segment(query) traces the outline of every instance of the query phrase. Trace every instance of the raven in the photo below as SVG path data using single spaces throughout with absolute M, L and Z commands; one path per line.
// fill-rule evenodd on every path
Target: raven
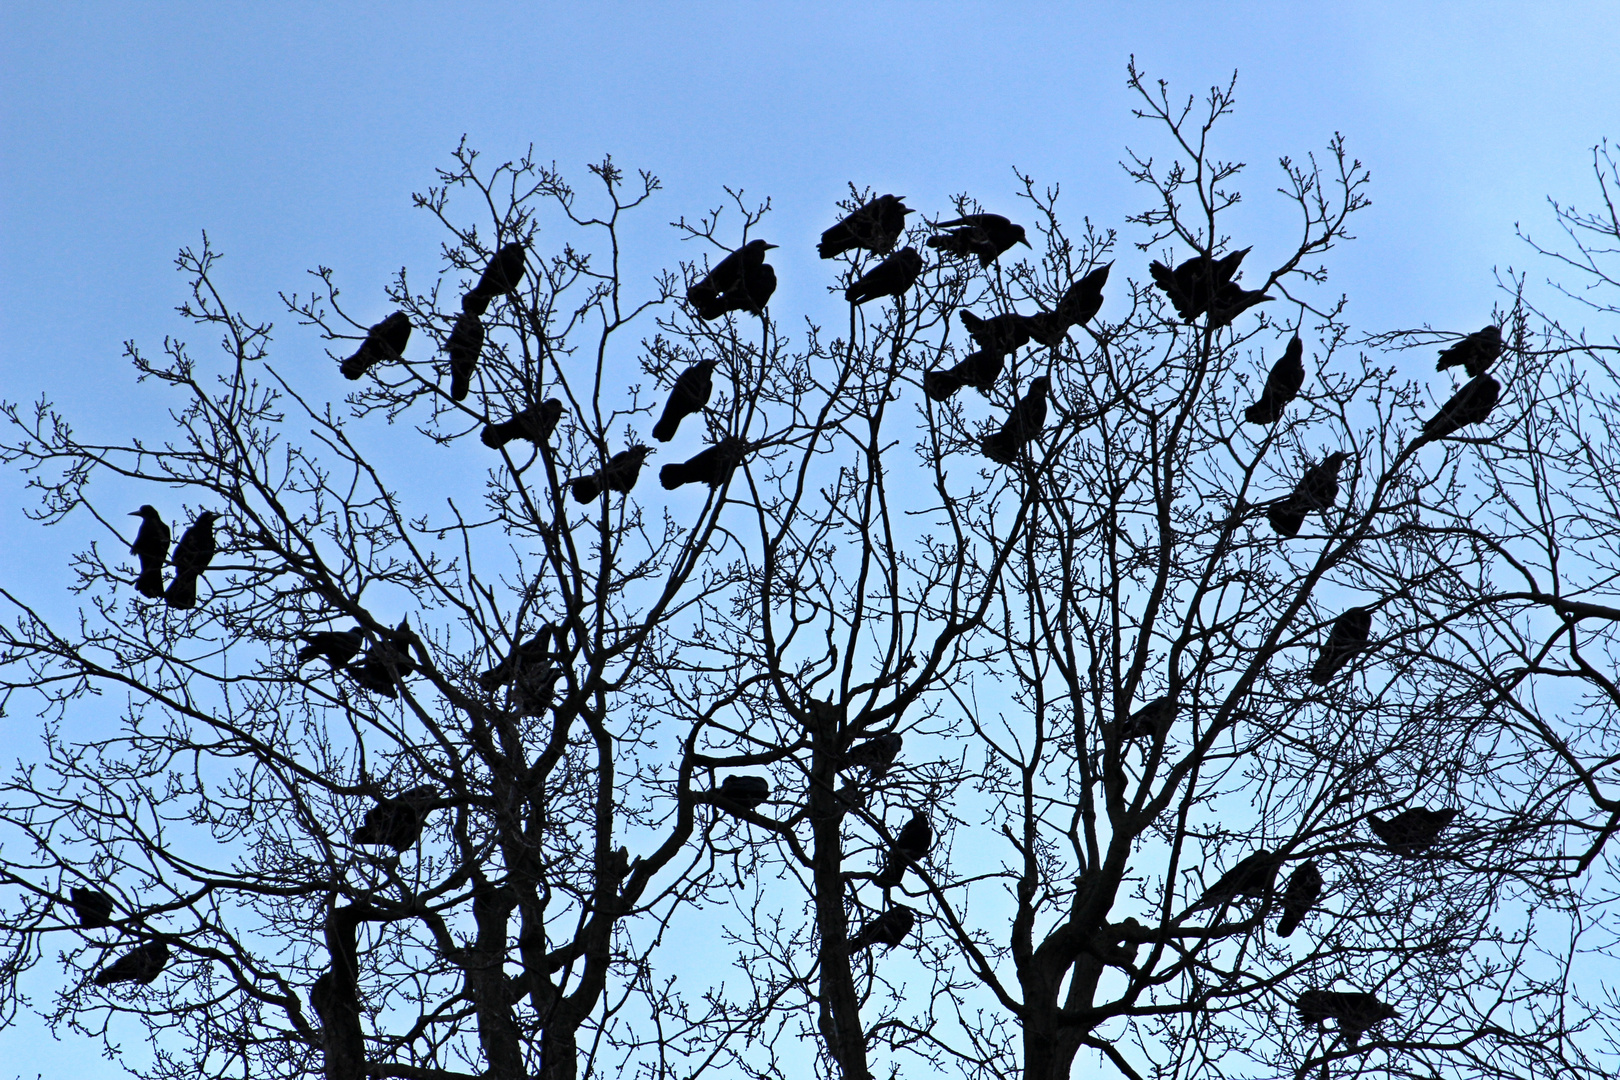
M 362 825 L 353 831 L 352 843 L 371 846 L 388 846 L 400 853 L 418 843 L 427 815 L 437 799 L 437 790 L 431 785 L 425 784 L 411 788 L 397 797 L 378 796 L 375 806 L 366 812 Z
M 81 928 L 92 929 L 110 926 L 115 905 L 111 897 L 105 891 L 74 886 L 70 890 L 70 906 L 74 913 Z
M 591 474 L 568 481 L 575 501 L 582 503 L 589 503 L 597 499 L 604 489 L 626 494 L 634 487 L 649 449 L 646 445 L 637 444 L 612 456 L 606 464 Z
M 1045 422 L 1047 410 L 1046 398 L 1050 387 L 1050 379 L 1044 375 L 1031 380 L 1026 396 L 1019 400 L 1000 429 L 982 438 L 981 449 L 985 456 L 1004 465 L 1012 465 L 1020 450 L 1037 436 Z
M 902 736 L 896 732 L 891 732 L 866 741 L 851 748 L 844 754 L 840 767 L 843 769 L 865 767 L 874 780 L 884 778 L 903 746 Z
M 1283 354 L 1272 367 L 1258 401 L 1247 408 L 1244 415 L 1248 422 L 1260 425 L 1274 424 L 1280 417 L 1286 405 L 1296 397 L 1302 387 L 1305 374 L 1302 358 L 1303 345 L 1296 333 L 1288 343 Z
M 1055 346 L 1062 342 L 1071 326 L 1086 324 L 1099 311 L 1103 301 L 1102 290 L 1112 266 L 1111 262 L 1086 275 L 1068 288 L 1053 311 L 1042 311 L 1025 319 L 1030 335 L 1042 345 Z
M 1162 731 L 1167 730 L 1178 712 L 1178 704 L 1172 697 L 1165 695 L 1151 701 L 1132 713 L 1120 728 L 1120 738 L 1125 741 L 1140 738 L 1154 738 Z
M 709 401 L 713 390 L 712 373 L 718 361 L 714 359 L 704 359 L 686 368 L 676 379 L 661 417 L 652 430 L 653 437 L 660 442 L 668 442 L 674 437 L 681 422 L 686 416 L 699 412 Z
M 349 380 L 358 380 L 374 365 L 379 362 L 402 359 L 402 354 L 411 334 L 412 326 L 405 313 L 396 311 L 377 324 L 370 327 L 365 338 L 355 353 L 341 362 L 340 371 Z
M 823 232 L 818 247 L 818 253 L 823 260 L 853 249 L 865 249 L 878 254 L 888 254 L 905 229 L 905 216 L 915 211 L 903 205 L 903 196 L 885 194 L 863 205 Z
M 535 636 L 515 648 L 513 652 L 494 667 L 480 675 L 478 681 L 481 688 L 487 692 L 492 692 L 511 681 L 520 670 L 543 663 L 551 657 L 550 646 L 555 631 L 548 624 Z
M 524 244 L 515 242 L 501 247 L 491 258 L 473 289 L 463 296 L 463 312 L 476 316 L 484 314 L 490 300 L 497 296 L 516 291 L 522 284 L 525 268 L 525 249 Z
M 896 905 L 889 908 L 866 924 L 849 942 L 849 953 L 853 953 L 880 944 L 890 949 L 900 944 L 916 924 L 914 910 L 904 905 Z
M 1340 1032 L 1350 1047 L 1355 1048 L 1362 1034 L 1383 1020 L 1397 1018 L 1399 1013 L 1370 993 L 1321 990 L 1310 990 L 1301 994 L 1295 1003 L 1300 1020 L 1307 1025 L 1315 1024 L 1320 1031 L 1328 1018 L 1337 1020 Z
M 1266 849 L 1259 849 L 1236 864 L 1205 890 L 1193 910 L 1215 907 L 1230 902 L 1239 896 L 1263 899 L 1271 892 L 1279 863 L 1278 858 Z
M 485 332 L 478 315 L 464 311 L 456 320 L 445 346 L 445 350 L 449 356 L 451 379 L 450 395 L 453 401 L 461 401 L 466 398 L 470 388 L 470 382 L 483 348 Z
M 1216 260 L 1204 255 L 1194 256 L 1172 269 L 1157 261 L 1150 262 L 1150 273 L 1158 287 L 1168 296 L 1178 315 L 1185 321 L 1190 323 L 1207 310 L 1219 291 L 1230 283 L 1240 264 L 1251 248 L 1244 248 Z
M 1490 325 L 1465 337 L 1455 344 L 1440 351 L 1436 370 L 1443 370 L 1452 366 L 1462 366 L 1471 378 L 1477 378 L 1485 373 L 1499 356 L 1503 345 L 1500 326 Z
M 946 401 L 964 386 L 971 386 L 988 395 L 1004 366 L 1005 354 L 994 350 L 982 350 L 971 354 L 949 369 L 936 369 L 925 372 L 922 378 L 922 387 L 926 396 L 935 401 Z
M 307 644 L 296 654 L 299 667 L 317 657 L 324 657 L 332 668 L 340 667 L 350 662 L 359 652 L 371 634 L 364 626 L 357 624 L 346 631 L 327 630 L 304 635 Z
M 1323 879 L 1314 860 L 1305 860 L 1289 877 L 1282 900 L 1283 915 L 1277 926 L 1277 932 L 1280 937 L 1289 937 L 1315 904 L 1323 886 Z
M 130 553 L 139 557 L 141 570 L 136 580 L 137 592 L 149 598 L 156 599 L 164 597 L 164 587 L 162 579 L 162 568 L 171 544 L 171 531 L 152 505 L 144 505 L 130 515 L 142 517 L 142 523 L 130 548 Z
M 1466 426 L 1484 421 L 1496 405 L 1500 391 L 1500 384 L 1488 374 L 1481 374 L 1469 381 L 1442 406 L 1438 413 L 1423 424 L 1423 437 L 1433 439 L 1448 436 Z
M 1310 681 L 1319 686 L 1325 686 L 1366 646 L 1371 626 L 1371 611 L 1362 607 L 1352 607 L 1336 618 L 1310 672 Z
M 1255 305 L 1274 299 L 1262 290 L 1245 290 L 1234 282 L 1227 282 L 1216 290 L 1208 305 L 1208 327 L 1215 328 L 1227 326 L 1242 312 Z
M 1307 470 L 1292 493 L 1287 497 L 1276 501 L 1267 512 L 1268 520 L 1276 532 L 1285 537 L 1297 536 L 1307 514 L 1313 511 L 1325 511 L 1334 505 L 1338 492 L 1338 473 L 1342 464 L 1348 457 L 1348 453 L 1337 451 L 1329 454 L 1321 463 Z
M 408 647 L 414 638 L 406 620 L 402 620 L 397 628 L 380 636 L 368 647 L 363 661 L 349 665 L 346 669 L 363 688 L 389 698 L 397 698 L 396 684 L 414 672 L 417 665 L 410 657 Z
M 164 594 L 167 604 L 172 608 L 187 610 L 194 608 L 197 600 L 197 582 L 200 575 L 207 567 L 216 551 L 212 525 L 220 515 L 211 511 L 202 511 L 181 537 L 173 552 L 172 563 L 175 569 L 175 577 Z
M 923 268 L 923 259 L 916 249 L 908 246 L 890 255 L 845 289 L 846 301 L 858 306 L 870 300 L 890 296 L 901 296 L 914 285 Z
M 889 889 L 900 884 L 906 868 L 925 856 L 933 841 L 933 831 L 927 816 L 919 810 L 902 828 L 886 854 L 883 867 L 874 880 L 882 888 Z
M 522 438 L 538 446 L 548 440 L 560 419 L 563 409 L 562 400 L 555 398 L 550 398 L 538 404 L 529 406 L 502 423 L 486 425 L 481 433 L 481 441 L 490 448 L 499 449 L 514 439 Z
M 1014 313 L 1007 313 L 987 319 L 981 318 L 963 309 L 959 314 L 962 323 L 974 341 L 984 350 L 1011 353 L 1028 342 L 1031 335 L 1027 317 Z
M 1458 812 L 1456 808 L 1429 809 L 1419 807 L 1408 809 L 1387 822 L 1371 812 L 1367 816 L 1369 825 L 1377 836 L 1394 852 L 1401 855 L 1412 856 L 1427 850 L 1433 845 L 1441 830 L 1454 819 Z
M 928 238 L 927 245 L 948 254 L 964 258 L 978 256 L 982 267 L 987 267 L 1012 246 L 1018 243 L 1030 248 L 1024 227 L 1013 223 L 1005 217 L 997 214 L 981 213 L 932 224 L 933 229 L 950 231 Z
M 156 979 L 170 959 L 170 951 L 163 941 L 152 941 L 136 947 L 96 974 L 93 980 L 96 985 L 106 987 L 118 982 L 132 981 L 146 986 Z
M 775 285 L 774 269 L 770 271 L 768 279 L 769 289 L 765 288 L 767 280 L 763 273 L 765 252 L 778 246 L 756 239 L 726 256 L 701 279 L 687 289 L 687 299 L 700 319 L 708 321 L 754 302 L 758 293 L 756 307 L 762 307 Z M 748 282 L 749 271 L 753 271 L 753 280 Z
M 716 805 L 731 812 L 755 810 L 770 797 L 771 786 L 766 778 L 749 775 L 728 775 L 716 790 L 713 798 Z
M 730 437 L 710 446 L 685 462 L 665 464 L 660 471 L 660 483 L 668 491 L 689 483 L 705 483 L 713 489 L 724 484 L 741 461 L 747 447 L 746 441 L 736 437 Z

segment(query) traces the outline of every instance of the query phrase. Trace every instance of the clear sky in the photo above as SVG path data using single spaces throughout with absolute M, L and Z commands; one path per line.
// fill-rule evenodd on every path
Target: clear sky
M 1001 3 L 744 3 L 0 4 L 0 398 L 27 402 L 46 392 L 90 428 L 124 433 L 130 372 L 120 356 L 126 338 L 153 350 L 181 327 L 172 309 L 182 297 L 172 255 L 206 231 L 228 259 L 221 277 L 235 306 L 278 323 L 279 366 L 328 363 L 316 338 L 280 311 L 276 291 L 304 290 L 306 269 L 332 265 L 349 290 L 375 296 L 400 264 L 436 268 L 437 233 L 409 204 L 462 135 L 496 161 L 532 146 L 573 176 L 609 151 L 623 166 L 655 170 L 666 183 L 653 219 L 662 222 L 720 205 L 726 184 L 774 199 L 769 237 L 800 252 L 779 260 L 778 317 L 823 289 L 811 248 L 848 181 L 899 193 L 934 217 L 961 190 L 996 208 L 1014 206 L 1011 166 L 1063 185 L 1068 214 L 1115 226 L 1142 202 L 1117 165 L 1127 145 L 1162 151 L 1158 132 L 1131 117 L 1124 70 L 1128 56 L 1183 96 L 1238 74 L 1239 113 L 1221 135 L 1224 154 L 1251 163 L 1247 188 L 1258 202 L 1275 186 L 1277 156 L 1319 151 L 1336 130 L 1371 170 L 1373 206 L 1332 268 L 1356 326 L 1477 329 L 1495 300 L 1492 269 L 1528 262 L 1513 224 L 1551 235 L 1546 197 L 1589 202 L 1591 144 L 1620 136 L 1620 3 Z M 0 476 L 0 537 L 6 586 L 28 592 L 65 576 L 64 554 L 19 517 L 17 476 Z M 114 1076 L 85 1040 L 53 1044 L 28 1018 L 0 1035 L 0 1076 Z M 14 710 L 0 741 L 8 755 L 35 734 L 26 710 Z M 653 236 L 667 265 L 683 254 L 672 234 Z

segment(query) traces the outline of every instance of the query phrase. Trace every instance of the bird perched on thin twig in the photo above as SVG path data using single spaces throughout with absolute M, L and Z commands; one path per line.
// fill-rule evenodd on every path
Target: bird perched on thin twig
M 463 311 L 476 316 L 482 315 L 486 310 L 490 301 L 497 296 L 517 291 L 522 284 L 525 268 L 525 245 L 515 242 L 501 247 L 491 258 L 474 287 L 465 294 L 462 301 Z
M 146 986 L 156 979 L 170 959 L 170 949 L 161 939 L 145 943 L 126 953 L 96 974 L 93 981 L 98 986 L 106 987 L 119 982 L 130 981 Z
M 1325 686 L 1366 646 L 1370 632 L 1372 615 L 1369 609 L 1360 606 L 1350 608 L 1336 618 L 1312 668 L 1309 677 L 1311 682 L 1319 686 Z
M 960 310 L 959 315 L 960 319 L 970 336 L 982 349 L 1005 353 L 1011 353 L 1028 342 L 1031 337 L 1027 318 L 1016 313 L 1006 313 L 986 319 L 980 317 L 967 310 Z
M 380 362 L 401 360 L 413 327 L 405 313 L 396 311 L 380 322 L 370 327 L 365 338 L 355 353 L 341 362 L 340 371 L 348 380 L 356 380 L 362 377 L 371 367 Z
M 1302 360 L 1303 344 L 1296 333 L 1288 343 L 1283 354 L 1272 366 L 1258 401 L 1245 409 L 1245 420 L 1258 425 L 1274 424 L 1281 416 L 1284 409 L 1298 394 L 1303 384 L 1305 372 Z
M 549 398 L 537 404 L 531 404 L 505 422 L 486 425 L 481 432 L 481 441 L 490 448 L 499 449 L 514 439 L 523 438 L 538 447 L 548 441 L 559 421 L 563 410 L 563 402 L 557 398 Z
M 296 654 L 299 667 L 317 657 L 324 657 L 332 668 L 342 667 L 354 659 L 371 634 L 364 626 L 357 624 L 345 631 L 328 630 L 302 635 L 308 643 Z
M 1227 326 L 1239 315 L 1253 306 L 1274 299 L 1262 290 L 1245 290 L 1235 282 L 1228 282 L 1216 290 L 1208 305 L 1208 327 L 1215 328 Z
M 1324 883 L 1314 860 L 1306 860 L 1292 872 L 1285 887 L 1282 903 L 1283 914 L 1277 926 L 1277 932 L 1280 937 L 1290 937 L 1306 914 L 1314 907 Z
M 1370 993 L 1321 990 L 1310 990 L 1301 994 L 1295 1003 L 1300 1020 L 1307 1025 L 1315 1025 L 1320 1031 L 1329 1017 L 1336 1020 L 1341 1034 L 1352 1048 L 1356 1047 L 1361 1036 L 1368 1030 L 1382 1021 L 1399 1017 L 1399 1013 Z
M 75 886 L 70 889 L 70 905 L 81 928 L 92 929 L 110 926 L 115 905 L 113 900 L 105 891 Z
M 162 577 L 162 569 L 171 545 L 171 530 L 150 504 L 141 507 L 130 515 L 142 518 L 142 523 L 129 550 L 140 559 L 141 569 L 135 583 L 137 591 L 142 595 L 154 599 L 162 598 L 165 592 Z
M 989 394 L 1004 366 L 1005 354 L 995 350 L 981 350 L 970 354 L 951 368 L 926 371 L 922 378 L 922 387 L 926 396 L 935 401 L 946 401 L 964 386 L 972 386 L 983 394 Z
M 414 672 L 417 665 L 410 657 L 409 647 L 416 639 L 405 618 L 395 630 L 385 632 L 370 644 L 362 661 L 350 664 L 345 670 L 364 688 L 385 697 L 396 698 L 398 694 L 397 684 Z
M 763 262 L 766 252 L 776 247 L 758 238 L 727 255 L 701 279 L 687 289 L 687 299 L 699 318 L 706 321 L 718 318 L 729 311 L 747 310 L 759 315 L 776 285 L 775 272 Z
M 728 775 L 714 792 L 713 800 L 716 805 L 730 812 L 753 811 L 770 797 L 771 785 L 765 778 L 751 775 Z
M 882 888 L 889 889 L 899 885 L 907 868 L 925 856 L 933 842 L 933 831 L 926 814 L 918 810 L 901 829 L 885 856 L 884 865 L 874 880 Z
M 1484 421 L 1496 405 L 1500 392 L 1500 385 L 1491 375 L 1481 374 L 1468 382 L 1453 395 L 1434 416 L 1423 424 L 1423 436 L 1430 439 L 1446 437 L 1466 426 Z
M 858 306 L 872 299 L 902 295 L 914 285 L 923 268 L 923 258 L 916 249 L 908 246 L 890 255 L 845 289 L 846 301 Z
M 479 359 L 484 344 L 485 332 L 479 316 L 471 312 L 463 312 L 457 319 L 446 342 L 445 349 L 448 355 L 451 378 L 450 397 L 455 401 L 463 401 L 469 392 L 471 379 Z
M 685 417 L 700 411 L 710 400 L 713 388 L 712 373 L 718 361 L 714 359 L 703 359 L 687 367 L 676 379 L 660 418 L 652 430 L 653 437 L 659 442 L 668 442 L 674 437 L 681 422 Z
M 914 211 L 903 204 L 903 196 L 884 194 L 863 205 L 823 232 L 817 249 L 821 259 L 832 258 L 846 251 L 859 248 L 882 254 L 889 253 L 905 229 L 905 216 Z
M 1207 310 L 1219 290 L 1231 283 L 1240 264 L 1251 248 L 1245 248 L 1215 260 L 1205 255 L 1194 256 L 1172 269 L 1157 261 L 1150 262 L 1150 273 L 1158 287 L 1167 295 L 1178 315 L 1189 324 Z
M 1297 536 L 1307 514 L 1314 511 L 1325 512 L 1334 505 L 1338 492 L 1338 471 L 1349 455 L 1341 451 L 1336 451 L 1326 456 L 1322 462 L 1307 470 L 1290 495 L 1274 503 L 1267 511 L 1268 520 L 1275 531 L 1285 537 Z
M 866 768 L 873 780 L 881 779 L 887 774 L 903 745 L 903 739 L 899 732 L 890 732 L 853 746 L 844 754 L 840 769 Z
M 481 688 L 487 692 L 492 692 L 511 681 L 521 669 L 544 665 L 551 657 L 551 647 L 555 629 L 547 624 L 534 636 L 519 645 L 499 663 L 480 675 L 478 681 Z
M 1168 694 L 1152 700 L 1131 714 L 1120 728 L 1120 738 L 1127 741 L 1140 738 L 1154 738 L 1162 731 L 1168 730 L 1178 711 L 1178 702 Z
M 988 213 L 979 213 L 933 224 L 933 229 L 950 231 L 928 238 L 927 245 L 948 254 L 963 257 L 978 256 L 982 267 L 987 267 L 1012 246 L 1018 243 L 1030 248 L 1024 227 L 1013 223 L 1004 216 Z
M 669 491 L 689 483 L 703 483 L 712 488 L 719 487 L 727 481 L 744 456 L 747 446 L 745 440 L 732 436 L 712 445 L 685 462 L 665 464 L 660 471 L 660 484 Z
M 1027 317 L 1026 322 L 1031 336 L 1040 343 L 1049 346 L 1056 346 L 1063 340 L 1071 327 L 1084 324 L 1096 315 L 1103 302 L 1102 289 L 1106 283 L 1112 262 L 1084 276 L 1068 288 L 1053 311 L 1043 311 Z
M 1271 892 L 1279 864 L 1276 855 L 1265 849 L 1260 849 L 1241 860 L 1206 889 L 1192 910 L 1216 907 L 1230 902 L 1239 896 L 1263 899 Z
M 428 813 L 433 809 L 438 796 L 436 789 L 429 783 L 413 787 L 396 797 L 380 796 L 376 798 L 376 805 L 366 812 L 362 824 L 352 832 L 352 843 L 371 846 L 388 846 L 400 853 L 418 843 Z
M 850 955 L 878 944 L 886 946 L 886 951 L 900 944 L 912 929 L 915 923 L 915 911 L 904 905 L 894 905 L 864 925 L 849 943 Z
M 1458 812 L 1457 808 L 1444 808 L 1435 810 L 1415 806 L 1387 821 L 1372 813 L 1366 815 L 1369 825 L 1377 836 L 1395 853 L 1405 856 L 1417 855 L 1433 846 L 1441 830 L 1455 818 Z
M 1449 367 L 1461 365 L 1472 379 L 1484 374 L 1499 356 L 1503 346 L 1500 326 L 1489 325 L 1466 336 L 1451 346 L 1440 351 L 1436 370 L 1444 370 Z
M 1001 464 L 1010 465 L 1014 463 L 1020 450 L 1036 437 L 1044 425 L 1047 411 L 1047 397 L 1051 380 L 1046 376 L 1039 376 L 1031 381 L 1026 395 L 1018 401 L 999 430 L 983 437 L 980 447 L 985 456 Z
M 640 443 L 612 456 L 607 463 L 588 475 L 571 480 L 569 484 L 574 498 L 578 503 L 589 503 L 595 500 L 606 490 L 627 494 L 634 486 L 650 448 Z
M 213 523 L 220 515 L 211 511 L 202 511 L 187 529 L 174 549 L 172 561 L 175 571 L 175 577 L 163 595 L 170 608 L 189 610 L 197 603 L 197 582 L 216 552 Z

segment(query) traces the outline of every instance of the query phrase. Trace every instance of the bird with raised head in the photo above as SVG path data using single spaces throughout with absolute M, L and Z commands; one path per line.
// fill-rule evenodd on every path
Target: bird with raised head
M 1283 354 L 1272 366 L 1258 400 L 1245 410 L 1245 420 L 1256 425 L 1270 425 L 1279 420 L 1286 405 L 1295 399 L 1303 385 L 1305 372 L 1302 360 L 1303 344 L 1296 333 L 1288 343 Z
M 1440 351 L 1436 370 L 1443 370 L 1453 366 L 1462 366 L 1471 378 L 1476 378 L 1484 374 L 1500 355 L 1503 345 L 1500 325 L 1488 325 L 1480 330 L 1467 335 L 1456 343 Z
M 904 905 L 894 905 L 864 925 L 849 942 L 849 951 L 852 954 L 879 944 L 886 946 L 886 951 L 900 944 L 911 931 L 915 923 L 915 911 Z
M 1292 872 L 1285 887 L 1282 903 L 1283 914 L 1277 926 L 1278 936 L 1290 937 L 1305 915 L 1314 907 L 1324 884 L 1322 876 L 1314 860 L 1306 860 Z
M 1373 813 L 1366 814 L 1369 826 L 1391 851 L 1404 856 L 1415 856 L 1429 849 L 1436 841 L 1439 834 L 1458 814 L 1457 808 L 1430 809 L 1415 806 L 1386 821 Z
M 1278 534 L 1290 538 L 1298 534 L 1308 513 L 1320 511 L 1325 513 L 1336 501 L 1339 486 L 1338 475 L 1341 466 L 1349 456 L 1346 452 L 1336 451 L 1326 456 L 1323 461 L 1307 470 L 1290 495 L 1274 502 L 1267 511 L 1268 521 Z
M 908 246 L 890 255 L 846 288 L 845 297 L 849 303 L 858 306 L 872 299 L 902 295 L 914 285 L 923 268 L 923 259 L 916 249 Z
M 361 825 L 354 830 L 351 838 L 353 843 L 370 846 L 388 846 L 401 853 L 418 842 L 427 817 L 439 797 L 437 791 L 431 784 L 422 784 L 409 789 L 396 797 L 380 796 L 375 799 L 376 805 L 367 810 Z
M 964 386 L 971 386 L 988 396 L 1004 367 L 1005 354 L 995 350 L 980 350 L 969 355 L 951 368 L 929 370 L 922 376 L 922 387 L 926 397 L 936 401 L 946 401 Z
M 162 569 L 171 545 L 171 531 L 153 506 L 144 505 L 130 515 L 143 519 L 129 550 L 140 560 L 141 569 L 135 581 L 137 592 L 151 599 L 163 598 L 165 591 L 162 576 Z
M 727 255 L 702 278 L 687 289 L 687 299 L 697 316 L 706 322 L 720 317 L 729 311 L 746 309 L 759 313 L 775 287 L 775 271 L 764 264 L 765 253 L 777 246 L 756 238 Z
M 611 456 L 608 462 L 592 473 L 569 481 L 570 489 L 576 502 L 587 503 L 594 501 L 605 491 L 628 493 L 634 486 L 650 448 L 640 443 Z
M 981 450 L 985 456 L 1003 465 L 1013 465 L 1019 452 L 1039 434 L 1045 423 L 1050 379 L 1046 376 L 1039 376 L 1031 381 L 1026 395 L 1018 401 L 1003 424 L 997 431 L 982 437 Z
M 1351 607 L 1336 618 L 1309 674 L 1310 681 L 1317 686 L 1326 686 L 1358 654 L 1365 649 L 1370 633 L 1372 617 L 1369 608 Z
M 200 576 L 207 568 L 216 552 L 213 524 L 220 515 L 211 511 L 202 511 L 182 535 L 174 550 L 171 561 L 176 575 L 163 595 L 170 608 L 185 610 L 195 607 L 197 600 L 197 583 Z
M 730 437 L 710 446 L 685 462 L 665 464 L 660 471 L 660 483 L 667 490 L 673 490 L 688 483 L 702 483 L 714 488 L 723 485 L 741 461 L 747 449 L 746 441 L 736 437 Z
M 682 420 L 686 417 L 701 411 L 711 398 L 713 387 L 712 374 L 718 362 L 713 358 L 700 360 L 683 370 L 676 379 L 659 420 L 652 430 L 653 437 L 660 442 L 668 442 L 674 437 Z
M 96 985 L 104 987 L 127 981 L 147 985 L 155 980 L 170 960 L 170 949 L 161 939 L 145 943 L 126 953 L 95 975 L 93 980 Z
M 933 843 L 933 831 L 927 815 L 918 810 L 901 829 L 886 852 L 884 864 L 874 880 L 882 888 L 889 889 L 899 885 L 907 868 L 925 856 Z
M 500 449 L 514 439 L 522 438 L 538 447 L 548 441 L 560 420 L 563 410 L 563 402 L 557 398 L 549 398 L 540 403 L 529 405 L 506 421 L 485 426 L 481 433 L 481 442 L 493 449 Z

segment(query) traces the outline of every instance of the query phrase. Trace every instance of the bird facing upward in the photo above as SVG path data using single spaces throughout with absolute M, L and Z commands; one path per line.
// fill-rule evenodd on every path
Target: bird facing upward
M 1281 416 L 1284 409 L 1298 394 L 1303 384 L 1305 373 L 1302 361 L 1303 345 L 1296 333 L 1288 343 L 1283 354 L 1271 368 L 1258 401 L 1245 410 L 1245 420 L 1258 425 L 1274 424 Z
M 683 370 L 674 383 L 660 419 L 652 430 L 653 437 L 660 442 L 668 442 L 674 437 L 682 419 L 700 411 L 710 400 L 713 388 L 712 373 L 718 362 L 713 358 L 700 360 Z

